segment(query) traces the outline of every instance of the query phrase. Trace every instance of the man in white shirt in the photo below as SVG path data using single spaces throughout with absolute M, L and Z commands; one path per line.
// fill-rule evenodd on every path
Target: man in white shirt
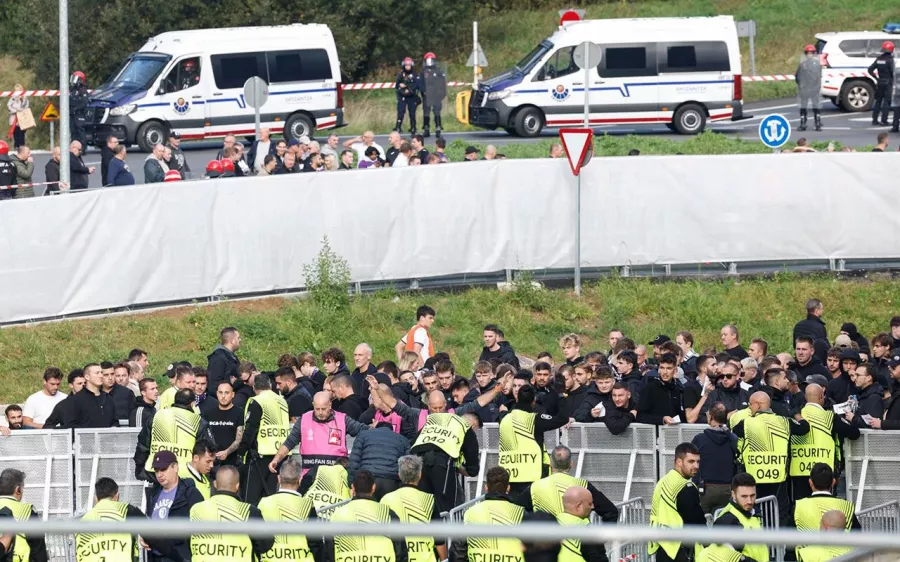
M 391 167 L 405 167 L 409 165 L 409 158 L 412 151 L 410 143 L 404 140 L 400 145 L 399 152 L 393 162 Z
M 365 151 L 368 147 L 373 146 L 378 150 L 380 159 L 385 159 L 385 151 L 381 146 L 374 141 L 375 137 L 374 133 L 371 131 L 366 131 L 360 136 L 348 140 L 343 143 L 344 147 L 355 151 L 357 155 L 357 161 L 361 161 L 366 158 Z
M 39 429 L 43 428 L 44 423 L 56 405 L 68 396 L 64 393 L 58 391 L 63 377 L 62 373 L 57 367 L 48 367 L 45 371 L 43 377 L 44 381 L 42 389 L 28 397 L 23 408 L 23 424 L 28 427 Z
M 428 306 L 424 305 L 418 308 L 416 313 L 417 321 L 415 325 L 402 337 L 395 347 L 396 354 L 399 361 L 405 351 L 413 351 L 417 353 L 421 356 L 423 363 L 435 354 L 435 350 L 434 343 L 430 336 L 429 328 L 433 325 L 436 315 L 434 309 Z
M 260 138 L 254 142 L 249 153 L 250 160 L 249 163 L 252 168 L 252 173 L 257 173 L 263 167 L 265 156 L 271 153 L 273 148 L 270 139 L 270 132 L 268 128 L 260 128 Z

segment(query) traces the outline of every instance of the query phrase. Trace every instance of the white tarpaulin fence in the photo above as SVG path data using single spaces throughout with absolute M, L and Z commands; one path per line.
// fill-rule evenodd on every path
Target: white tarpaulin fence
M 570 217 L 574 212 L 574 182 L 565 160 L 534 159 L 449 164 L 401 169 L 200 181 L 99 190 L 71 196 L 8 201 L 0 206 L 0 221 L 6 234 L 0 240 L 0 286 L 17 289 L 0 292 L 0 324 L 158 303 L 294 289 L 303 286 L 302 264 L 311 262 L 327 234 L 334 250 L 351 264 L 353 281 L 369 282 L 494 273 L 507 270 L 573 269 L 574 237 L 570 220 L 547 221 L 535 229 L 535 216 Z M 582 267 L 665 267 L 692 264 L 858 259 L 883 260 L 900 257 L 900 243 L 887 234 L 896 230 L 900 207 L 890 181 L 900 163 L 900 154 L 682 156 L 603 158 L 583 170 Z M 850 216 L 866 217 L 849 228 L 833 228 Z

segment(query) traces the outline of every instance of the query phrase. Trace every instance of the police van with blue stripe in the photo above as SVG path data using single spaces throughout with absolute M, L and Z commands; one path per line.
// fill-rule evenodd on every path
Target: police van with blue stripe
M 130 55 L 110 79 L 92 92 L 89 106 L 91 114 L 87 129 L 89 141 L 97 145 L 104 144 L 107 135 L 113 135 L 126 144 L 137 144 L 142 150 L 150 151 L 154 145 L 166 142 L 168 133 L 174 130 L 184 139 L 221 138 L 228 134 L 249 136 L 254 134 L 254 109 L 244 100 L 243 87 L 248 78 L 259 76 L 269 84 L 269 98 L 261 110 L 261 126 L 269 128 L 272 133 L 283 133 L 288 140 L 314 135 L 315 131 L 345 126 L 338 54 L 332 34 L 328 26 L 316 24 L 214 29 L 168 32 L 152 38 L 137 52 Z
M 736 25 L 731 16 L 712 17 L 585 20 L 562 24 L 554 34 L 540 43 L 510 70 L 480 83 L 471 96 L 468 114 L 469 124 L 488 129 L 504 128 L 508 133 L 525 137 L 538 136 L 544 128 L 575 126 L 583 123 L 585 92 L 585 73 L 574 61 L 573 52 L 581 42 L 590 41 L 601 47 L 601 60 L 589 70 L 590 123 L 595 126 L 610 125 L 662 124 L 682 134 L 702 133 L 708 122 L 743 120 L 741 61 Z

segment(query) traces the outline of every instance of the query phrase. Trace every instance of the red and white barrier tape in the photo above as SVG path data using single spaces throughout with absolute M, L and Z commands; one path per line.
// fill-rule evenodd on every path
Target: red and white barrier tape
M 25 188 L 46 185 L 66 185 L 59 182 L 41 182 L 39 183 L 29 183 L 25 184 L 5 185 L 7 186 L 0 185 L 0 190 L 14 189 L 19 188 Z

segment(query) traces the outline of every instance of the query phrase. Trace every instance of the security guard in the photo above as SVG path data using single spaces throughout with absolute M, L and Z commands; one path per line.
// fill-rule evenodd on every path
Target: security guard
M 849 547 L 819 546 L 812 545 L 796 548 L 798 562 L 825 562 L 842 555 L 846 554 L 853 549 Z M 838 510 L 832 510 L 825 513 L 821 518 L 821 523 L 819 528 L 823 531 L 840 532 L 846 532 L 847 521 L 844 513 Z
M 240 501 L 238 495 L 240 478 L 237 468 L 230 466 L 221 466 L 217 471 L 214 485 L 216 492 L 210 499 L 194 505 L 190 511 L 190 520 L 205 522 L 245 522 L 251 519 L 263 519 L 258 507 Z M 191 558 L 193 562 L 253 562 L 264 553 L 272 549 L 275 540 L 271 537 L 250 539 L 247 535 L 219 534 L 205 534 L 190 536 Z
M 706 525 L 706 520 L 700 501 L 699 490 L 691 480 L 698 472 L 700 458 L 698 449 L 692 443 L 682 443 L 675 448 L 674 467 L 657 483 L 652 496 L 650 523 L 651 527 L 678 528 L 688 525 Z M 679 542 L 650 542 L 648 554 L 656 554 L 656 562 L 686 562 L 694 559 L 701 549 L 701 545 L 691 546 L 684 546 Z
M 427 523 L 441 520 L 440 512 L 436 508 L 435 500 L 433 495 L 417 489 L 422 473 L 422 459 L 414 455 L 401 456 L 398 462 L 398 473 L 402 484 L 400 488 L 383 496 L 380 503 L 390 508 L 398 517 L 402 523 Z M 437 539 L 433 537 L 406 537 L 409 562 L 436 562 L 447 559 L 447 550 L 443 539 Z M 434 558 L 436 548 L 438 557 Z
M 317 511 L 327 506 L 351 499 L 346 467 L 349 461 L 344 458 L 338 460 L 338 464 L 316 466 L 309 470 L 302 478 L 299 491 L 303 496 L 311 499 Z M 319 519 L 330 519 L 330 510 L 318 514 Z
M 0 473 L 0 509 L 7 508 L 11 511 L 16 521 L 36 520 L 41 519 L 31 503 L 22 502 L 25 483 L 25 473 L 17 469 L 9 468 Z M 30 536 L 18 534 L 14 540 L 13 549 L 13 562 L 47 562 L 48 557 L 44 535 Z
M 798 530 L 813 531 L 818 528 L 824 513 L 834 509 L 843 513 L 847 521 L 847 530 L 860 530 L 861 526 L 855 514 L 854 504 L 846 500 L 834 497 L 831 493 L 831 489 L 837 484 L 832 470 L 826 463 L 817 463 L 812 467 L 809 479 L 809 484 L 813 491 L 809 497 L 798 500 L 795 504 L 792 516 L 793 523 Z
M 312 500 L 303 496 L 297 491 L 300 483 L 302 467 L 298 461 L 288 460 L 279 469 L 278 481 L 279 491 L 260 500 L 259 509 L 266 522 L 290 522 L 301 523 L 316 520 L 316 512 Z M 322 540 L 318 538 L 310 538 L 300 535 L 275 535 L 273 548 L 261 556 L 261 562 L 316 562 L 322 560 Z
M 832 411 L 824 409 L 825 390 L 818 384 L 809 384 L 805 391 L 806 404 L 801 410 L 800 415 L 809 423 L 810 431 L 804 436 L 792 436 L 790 441 L 791 447 L 790 474 L 792 482 L 793 500 L 795 502 L 810 495 L 812 491 L 809 486 L 811 469 L 815 464 L 824 463 L 835 472 L 839 465 L 841 439 L 858 439 L 860 435 L 859 428 L 846 422 L 842 417 L 836 417 Z M 818 519 L 813 527 L 818 528 Z
M 194 389 L 194 373 L 190 364 L 186 362 L 180 362 L 174 364 L 169 371 L 170 374 L 174 369 L 174 374 L 170 375 L 172 383 L 172 385 L 160 394 L 156 408 L 159 411 L 171 407 L 174 403 L 175 394 L 182 389 Z M 195 409 L 195 412 L 199 413 L 199 411 Z
M 75 534 L 75 554 L 77 562 L 132 562 L 136 556 L 138 546 L 136 537 L 128 534 L 91 534 Z M 102 477 L 94 485 L 96 504 L 82 517 L 82 521 L 108 521 L 147 520 L 146 515 L 136 507 L 119 501 L 119 491 L 117 483 L 112 478 Z M 145 542 L 153 549 L 167 558 L 177 558 L 169 542 L 163 539 L 145 538 Z
M 872 125 L 879 125 L 878 115 L 881 113 L 880 125 L 888 125 L 888 115 L 891 104 L 891 100 L 895 69 L 895 63 L 893 55 L 895 47 L 893 41 L 887 40 L 882 43 L 882 54 L 868 67 L 868 74 L 876 78 L 875 99 L 872 108 Z
M 552 474 L 536 482 L 526 489 L 515 499 L 515 503 L 530 511 L 541 511 L 557 517 L 564 511 L 564 496 L 566 491 L 574 487 L 586 489 L 592 497 L 593 510 L 603 522 L 614 523 L 618 521 L 619 513 L 615 505 L 601 492 L 590 483 L 583 479 L 574 477 L 568 474 L 572 467 L 571 458 L 571 451 L 567 446 L 559 445 L 551 452 L 550 459 Z
M 244 477 L 244 494 L 247 502 L 256 505 L 262 497 L 268 496 L 276 491 L 277 481 L 276 475 L 267 468 L 287 438 L 291 427 L 288 406 L 284 398 L 272 391 L 271 379 L 267 376 L 256 376 L 253 381 L 254 397 L 250 398 L 246 404 L 244 430 L 241 441 L 236 451 L 239 456 L 244 455 L 245 472 Z
M 369 555 L 377 553 L 381 562 L 408 562 L 407 545 L 405 540 L 393 540 L 378 536 L 337 536 L 326 541 L 326 558 L 332 559 L 329 554 L 333 553 L 333 562 L 353 562 L 361 560 Z M 336 509 L 331 517 L 331 522 L 356 523 L 366 523 L 386 525 L 400 519 L 386 506 L 374 501 L 375 482 L 372 474 L 366 470 L 361 470 L 356 473 L 351 487 L 353 498 L 350 502 Z
M 0 562 L 13 562 L 15 544 L 16 538 L 14 534 L 8 533 L 0 534 Z M 5 507 L 0 509 L 0 521 L 5 518 L 13 518 L 12 512 L 9 508 Z
M 536 404 L 536 392 L 533 386 L 525 385 L 519 389 L 516 403 L 513 410 L 501 418 L 499 428 L 499 465 L 510 472 L 511 491 L 514 496 L 520 494 L 532 483 L 549 475 L 549 459 L 544 446 L 544 433 L 558 429 L 568 423 L 568 416 L 564 408 L 560 408 L 556 415 L 542 414 L 538 415 L 534 411 Z
M 588 518 L 591 511 L 595 509 L 592 503 L 591 493 L 585 488 L 578 486 L 573 486 L 564 492 L 562 499 L 563 511 L 555 516 L 561 525 L 576 526 L 587 526 L 590 522 Z M 561 544 L 560 551 L 556 562 L 609 562 L 603 544 L 588 544 L 576 539 L 565 539 Z
M 143 427 L 139 433 L 134 457 L 135 465 L 135 476 L 151 483 L 155 482 L 152 465 L 153 456 L 160 450 L 168 450 L 175 454 L 179 464 L 179 476 L 187 477 L 187 466 L 192 460 L 194 446 L 197 440 L 204 439 L 215 444 L 207 422 L 192 410 L 195 397 L 192 389 L 182 389 L 176 393 L 174 407 L 155 412 L 149 424 Z
M 191 462 L 187 464 L 184 478 L 189 479 L 194 481 L 195 486 L 200 492 L 204 499 L 209 499 L 211 490 L 211 485 L 209 475 L 212 470 L 215 461 L 217 450 L 210 442 L 201 439 L 195 442 L 192 452 L 192 458 Z
M 696 562 L 747 562 L 750 560 L 744 555 L 728 545 L 710 544 L 697 555 Z
M 782 525 L 787 524 L 790 508 L 790 498 L 788 474 L 791 435 L 806 435 L 809 431 L 809 425 L 805 420 L 797 421 L 773 413 L 771 409 L 771 398 L 764 391 L 759 391 L 750 396 L 751 416 L 735 425 L 733 431 L 742 441 L 741 456 L 746 472 L 753 476 L 757 484 L 757 494 L 761 497 L 772 495 L 778 499 L 779 519 Z
M 716 527 L 729 526 L 735 526 L 751 530 L 758 530 L 762 528 L 761 520 L 755 511 L 755 503 L 757 496 L 755 479 L 747 473 L 738 473 L 731 482 L 731 499 L 725 507 L 719 511 L 714 523 Z M 747 558 L 760 562 L 769 562 L 769 555 L 767 547 L 761 544 L 749 544 L 745 545 L 731 544 L 734 549 L 743 553 Z

